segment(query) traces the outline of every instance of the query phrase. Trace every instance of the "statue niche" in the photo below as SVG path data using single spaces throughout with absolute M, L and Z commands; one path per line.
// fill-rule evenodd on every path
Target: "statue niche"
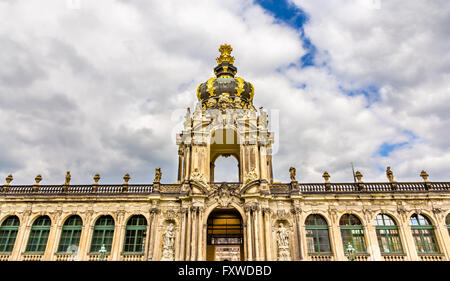
M 174 259 L 175 253 L 174 248 L 175 240 L 174 225 L 173 223 L 169 223 L 166 227 L 166 228 L 163 234 L 163 255 L 161 260 L 164 261 L 173 261 Z

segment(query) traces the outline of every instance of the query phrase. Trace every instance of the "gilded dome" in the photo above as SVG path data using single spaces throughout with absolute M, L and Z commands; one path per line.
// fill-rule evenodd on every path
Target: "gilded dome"
M 204 83 L 200 84 L 197 88 L 197 94 L 198 100 L 202 102 L 202 107 L 207 108 L 213 108 L 219 106 L 225 102 L 235 108 L 247 108 L 251 105 L 254 94 L 254 88 L 252 84 L 239 77 L 234 77 L 238 69 L 233 65 L 234 59 L 230 54 L 232 50 L 230 45 L 225 44 L 220 46 L 219 50 L 222 54 L 216 59 L 218 64 L 214 69 L 215 77 L 209 79 Z

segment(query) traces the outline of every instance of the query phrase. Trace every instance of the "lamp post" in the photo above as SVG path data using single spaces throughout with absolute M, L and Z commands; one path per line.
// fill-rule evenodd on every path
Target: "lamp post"
M 106 251 L 106 249 L 104 244 L 102 244 L 101 249 L 99 251 L 100 254 L 99 261 L 103 261 L 105 257 Z
M 350 242 L 349 242 L 346 249 L 346 253 L 348 257 L 349 261 L 354 261 L 355 257 L 355 253 L 356 251 L 355 249 Z

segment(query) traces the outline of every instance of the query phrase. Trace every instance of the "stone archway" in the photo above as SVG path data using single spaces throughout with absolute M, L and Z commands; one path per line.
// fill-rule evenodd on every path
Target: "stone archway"
M 206 246 L 206 259 L 209 261 L 221 261 L 226 260 L 235 261 L 244 260 L 244 233 L 243 220 L 240 213 L 235 209 L 214 209 L 209 216 L 207 222 L 206 239 L 207 237 Z

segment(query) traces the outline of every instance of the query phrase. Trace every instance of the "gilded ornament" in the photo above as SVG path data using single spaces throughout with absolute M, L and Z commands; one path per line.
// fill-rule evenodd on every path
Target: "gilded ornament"
M 214 92 L 216 88 L 216 87 L 213 86 L 214 81 L 215 83 L 216 78 L 212 78 L 208 79 L 208 80 L 206 84 L 207 88 L 207 92 L 208 92 L 210 97 L 215 96 Z
M 234 89 L 237 91 L 236 96 L 241 97 L 242 92 L 244 92 L 244 86 L 245 84 L 243 79 L 239 77 L 236 77 L 235 80 L 236 80 L 238 84 L 236 88 Z
M 224 44 L 220 46 L 219 50 L 221 54 L 218 58 L 216 58 L 217 63 L 220 64 L 223 62 L 227 62 L 231 64 L 235 63 L 234 62 L 234 57 L 230 55 L 232 51 L 233 50 L 231 46 L 227 44 Z

